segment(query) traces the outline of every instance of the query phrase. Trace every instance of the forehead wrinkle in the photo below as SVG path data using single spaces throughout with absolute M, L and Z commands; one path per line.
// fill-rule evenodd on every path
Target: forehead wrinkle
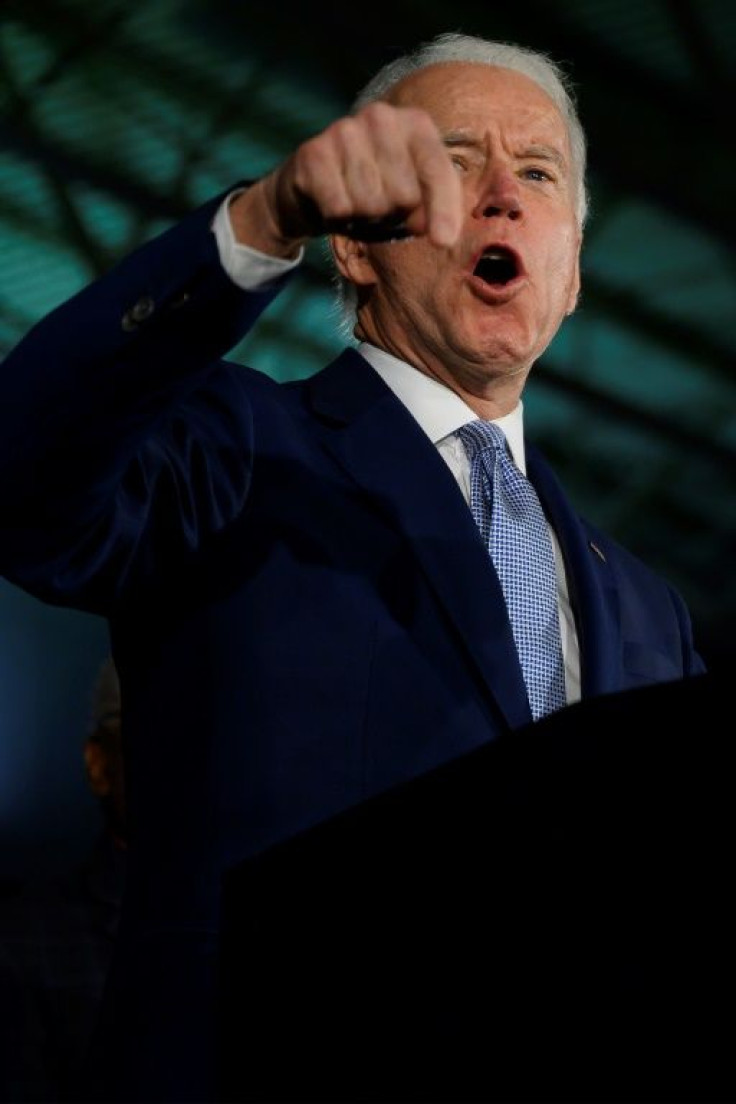
M 475 138 L 482 114 L 487 116 L 489 124 L 514 129 L 525 128 L 528 134 L 539 128 L 545 133 L 551 125 L 556 128 L 559 123 L 569 139 L 567 123 L 558 106 L 546 90 L 530 77 L 513 69 L 483 63 L 446 61 L 434 63 L 409 73 L 388 89 L 383 99 L 397 106 L 416 106 L 428 111 L 441 131 Z M 521 102 L 515 102 L 511 116 L 503 105 L 494 102 L 497 94 L 503 98 L 512 94 Z M 493 83 L 500 83 L 500 91 L 488 90 L 487 79 Z M 517 94 L 512 86 L 520 81 L 520 89 Z M 463 116 L 471 116 L 468 125 L 464 125 Z M 453 125 L 452 114 L 456 115 L 457 125 Z M 442 116 L 448 126 L 442 126 Z
M 460 128 L 441 129 L 442 139 L 445 144 L 452 145 L 480 145 L 481 141 L 471 130 Z
M 556 146 L 545 143 L 530 142 L 521 144 L 514 156 L 521 159 L 532 158 L 553 162 L 562 171 L 567 172 L 568 166 L 567 160 L 563 154 Z M 489 146 L 489 138 L 487 134 L 484 140 L 470 132 L 462 130 L 449 130 L 442 134 L 443 144 L 448 148 L 464 148 L 486 152 Z

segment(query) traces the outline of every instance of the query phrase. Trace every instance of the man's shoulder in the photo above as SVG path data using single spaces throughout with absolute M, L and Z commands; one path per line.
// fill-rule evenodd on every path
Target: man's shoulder
M 373 382 L 373 386 L 384 387 L 376 373 L 353 347 L 345 347 L 331 360 L 311 371 L 302 372 L 298 349 L 292 358 L 286 357 L 283 362 L 271 367 L 262 367 L 228 358 L 221 361 L 216 370 L 208 379 L 208 383 L 239 388 L 245 392 L 278 403 L 290 404 L 301 401 L 305 393 L 315 389 L 328 394 L 335 390 L 344 395 L 360 383 L 355 379 L 358 365 Z

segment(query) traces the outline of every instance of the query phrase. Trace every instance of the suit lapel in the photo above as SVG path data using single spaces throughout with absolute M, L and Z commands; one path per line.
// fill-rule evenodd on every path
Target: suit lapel
M 370 494 L 376 506 L 409 541 L 418 560 L 460 636 L 481 679 L 508 724 L 515 728 L 531 720 L 526 694 L 501 591 L 473 518 L 446 464 L 415 420 L 362 357 L 353 350 L 348 350 L 307 384 L 313 408 L 322 422 L 324 446 L 359 485 Z
M 621 634 L 616 585 L 604 551 L 590 535 L 570 505 L 557 479 L 538 451 L 532 445 L 527 445 L 526 454 L 528 474 L 536 489 L 546 513 L 558 536 L 566 567 L 571 599 L 575 613 L 580 646 L 582 695 L 586 697 L 617 690 Z

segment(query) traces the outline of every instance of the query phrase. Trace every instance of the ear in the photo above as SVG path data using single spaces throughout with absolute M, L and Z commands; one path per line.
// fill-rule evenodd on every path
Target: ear
M 370 257 L 369 248 L 365 243 L 357 241 L 342 235 L 331 235 L 330 244 L 337 269 L 342 277 L 357 286 L 366 287 L 370 286 L 376 282 L 376 274 Z
M 97 741 L 88 741 L 84 747 L 84 759 L 90 788 L 97 797 L 104 797 L 108 795 L 111 789 L 107 769 L 107 759 L 104 751 Z

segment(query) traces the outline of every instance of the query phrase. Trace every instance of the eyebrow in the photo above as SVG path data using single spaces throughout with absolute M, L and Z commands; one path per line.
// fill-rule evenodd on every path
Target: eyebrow
M 546 144 L 533 144 L 526 147 L 516 155 L 519 159 L 532 158 L 552 162 L 563 172 L 567 171 L 567 161 L 561 152 L 554 146 Z M 460 131 L 449 131 L 442 135 L 443 144 L 448 148 L 465 148 L 477 150 L 485 150 L 485 143 L 466 132 Z
M 556 147 L 543 144 L 541 145 L 532 145 L 526 148 L 519 156 L 525 158 L 529 157 L 541 160 L 550 161 L 557 165 L 560 170 L 565 171 L 567 168 L 567 162 L 565 158 L 562 154 Z
M 484 144 L 476 138 L 465 132 L 459 131 L 450 131 L 442 134 L 442 138 L 443 144 L 449 148 L 461 147 L 482 149 Z

